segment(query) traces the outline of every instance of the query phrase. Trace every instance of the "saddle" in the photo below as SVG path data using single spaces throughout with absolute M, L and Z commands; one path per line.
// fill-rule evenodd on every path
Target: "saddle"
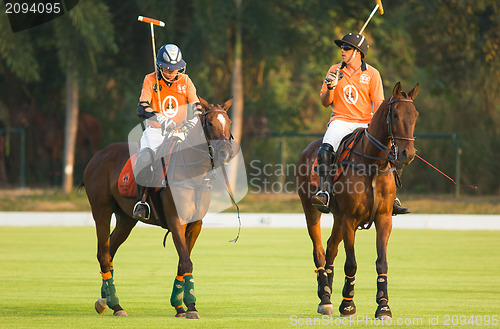
M 354 146 L 363 138 L 366 128 L 358 128 L 351 133 L 345 136 L 342 140 L 336 153 L 335 158 L 333 162 L 334 167 L 333 178 L 333 184 L 340 179 L 344 171 L 344 167 L 347 165 L 355 165 L 354 163 L 349 161 L 351 157 Z M 319 175 L 317 171 L 317 159 L 316 157 L 313 163 L 310 176 L 310 180 L 313 186 L 320 187 L 320 179 Z
M 118 177 L 118 190 L 121 196 L 128 198 L 137 198 L 137 186 L 133 170 L 138 154 L 139 153 L 134 153 L 127 161 L 122 169 L 120 174 Z M 158 191 L 162 188 L 168 185 L 166 174 L 167 174 L 171 161 L 172 152 L 177 144 L 180 140 L 176 138 L 172 138 L 172 140 L 167 142 L 162 150 L 164 151 L 165 156 L 155 161 L 153 165 L 154 168 L 158 168 L 161 160 L 161 171 L 155 170 L 156 175 L 154 176 L 153 181 L 155 187 L 155 191 Z

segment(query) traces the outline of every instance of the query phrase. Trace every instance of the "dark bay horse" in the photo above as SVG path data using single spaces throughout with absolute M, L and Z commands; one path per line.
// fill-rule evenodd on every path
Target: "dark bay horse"
M 334 222 L 331 234 L 327 242 L 326 255 L 322 243 L 320 221 L 321 213 L 309 202 L 316 189 L 311 183 L 310 174 L 322 139 L 316 140 L 304 150 L 298 164 L 298 168 L 307 168 L 307 170 L 298 170 L 297 179 L 298 191 L 306 218 L 308 231 L 313 244 L 313 256 L 317 275 L 319 304 L 317 313 L 329 315 L 333 313 L 333 307 L 330 300 L 332 291 L 334 260 L 337 255 L 339 243 L 343 240 L 346 256 L 344 268 L 345 276 L 344 287 L 342 292 L 343 300 L 339 308 L 340 316 L 355 316 L 356 308 L 353 301 L 355 277 L 357 268 L 354 245 L 355 233 L 358 228 L 367 228 L 374 222 L 376 229 L 376 244 L 377 252 L 376 269 L 378 274 L 376 302 L 379 304 L 374 317 L 381 319 L 393 316 L 388 305 L 387 278 L 388 267 L 386 254 L 387 244 L 392 228 L 392 210 L 396 192 L 396 185 L 393 171 L 401 168 L 412 161 L 415 154 L 413 133 L 418 114 L 413 102 L 419 88 L 418 84 L 407 94 L 402 92 L 399 81 L 395 86 L 391 97 L 385 100 L 373 116 L 369 126 L 360 141 L 353 145 L 350 161 L 354 164 L 350 170 L 344 169 L 344 173 L 333 186 L 336 195 L 330 204 L 330 209 L 334 216 Z
M 113 280 L 113 267 L 112 262 L 118 248 L 127 238 L 138 221 L 131 218 L 136 199 L 121 197 L 118 188 L 118 176 L 130 156 L 128 143 L 115 143 L 101 150 L 91 159 L 84 172 L 84 183 L 95 223 L 98 242 L 98 250 L 97 255 L 103 280 L 101 291 L 101 297 L 95 304 L 96 311 L 102 315 L 108 305 L 114 311 L 114 315 L 121 316 L 127 315 L 120 305 Z M 152 218 L 143 222 L 167 228 L 171 233 L 179 258 L 177 273 L 174 283 L 171 298 L 171 304 L 177 311 L 176 317 L 199 318 L 195 305 L 193 270 L 190 254 L 202 227 L 202 219 L 207 212 L 210 201 L 205 192 L 201 197 L 196 194 L 203 190 L 190 188 L 181 189 L 182 211 L 177 209 L 180 204 L 174 202 L 173 183 L 156 193 L 159 218 Z M 203 180 L 212 170 L 215 163 L 226 163 L 232 154 L 231 143 L 230 121 L 227 112 L 232 103 L 232 98 L 221 105 L 210 104 L 200 98 L 203 109 L 200 120 L 203 132 L 201 134 L 206 148 L 199 148 L 199 137 L 188 132 L 182 144 L 192 146 L 193 152 L 186 152 L 183 156 L 183 160 L 175 163 L 174 176 L 185 175 L 187 177 L 176 177 L 177 182 L 192 181 L 199 177 Z M 110 235 L 110 224 L 112 212 L 116 218 L 116 227 Z M 177 165 L 182 169 L 189 168 L 189 172 L 177 169 Z M 183 301 L 187 309 L 187 313 L 183 307 Z M 189 158 L 196 154 L 197 159 Z

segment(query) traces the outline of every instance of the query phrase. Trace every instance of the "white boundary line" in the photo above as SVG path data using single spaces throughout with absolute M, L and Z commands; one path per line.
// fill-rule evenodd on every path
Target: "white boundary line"
M 393 228 L 416 229 L 472 230 L 500 230 L 500 215 L 472 215 L 410 214 L 393 217 Z M 94 222 L 90 212 L 0 212 L 0 226 L 94 226 Z M 240 213 L 242 227 L 300 228 L 306 227 L 304 214 L 296 213 Z M 236 213 L 211 213 L 204 218 L 204 227 L 238 227 L 238 221 Z M 332 226 L 333 220 L 332 215 L 322 215 L 322 227 L 327 228 Z M 150 226 L 140 222 L 137 226 Z M 114 226 L 114 217 L 112 223 Z

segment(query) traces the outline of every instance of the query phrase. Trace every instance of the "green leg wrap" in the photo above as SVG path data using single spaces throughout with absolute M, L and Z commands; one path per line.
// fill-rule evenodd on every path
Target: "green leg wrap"
M 171 299 L 170 297 L 171 306 L 175 308 L 182 306 L 183 298 L 183 281 L 180 281 L 176 279 L 175 278 L 172 290 Z
M 104 281 L 103 279 L 103 283 L 101 287 L 101 296 L 102 298 L 106 298 L 106 292 L 105 288 L 106 286 Z M 114 271 L 112 268 L 111 271 L 110 271 L 113 278 Z
M 183 277 L 183 282 L 184 294 L 183 301 L 186 306 L 187 306 L 192 303 L 196 303 L 196 299 L 194 291 L 194 279 L 192 274 Z
M 111 279 L 103 280 L 103 282 L 106 298 L 106 302 L 108 306 L 108 307 L 112 308 L 117 305 L 119 304 L 119 298 L 117 297 L 116 290 L 114 283 L 113 278 L 109 278 Z

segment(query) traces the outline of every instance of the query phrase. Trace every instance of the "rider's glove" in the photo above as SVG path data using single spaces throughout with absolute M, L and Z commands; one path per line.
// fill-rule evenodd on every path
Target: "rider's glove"
M 335 88 L 337 84 L 341 73 L 340 74 L 340 70 L 336 69 L 338 70 L 331 71 L 328 73 L 325 79 L 325 83 L 330 90 L 334 89 Z
M 163 137 L 164 136 L 168 135 L 175 127 L 176 125 L 174 121 L 166 117 L 162 114 L 157 114 L 157 120 L 161 125 L 161 129 Z

